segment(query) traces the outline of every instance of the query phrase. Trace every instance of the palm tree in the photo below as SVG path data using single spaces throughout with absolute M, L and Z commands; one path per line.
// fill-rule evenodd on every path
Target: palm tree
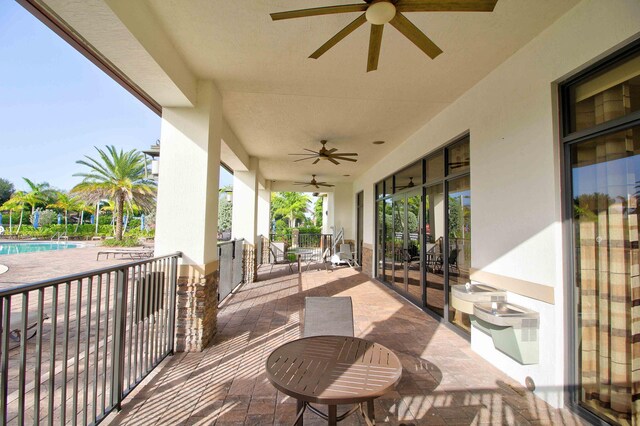
M 23 199 L 25 204 L 31 206 L 31 213 L 33 214 L 37 205 L 40 204 L 46 205 L 48 200 L 52 196 L 53 191 L 50 186 L 47 182 L 43 182 L 39 184 L 35 183 L 29 179 L 23 177 L 23 180 L 30 186 L 30 191 L 23 194 Z
M 278 215 L 287 218 L 289 227 L 295 227 L 295 219 L 303 218 L 310 200 L 309 196 L 303 193 L 291 192 L 282 192 L 275 194 L 272 200 L 272 210 L 274 216 Z
M 84 218 L 84 212 L 87 212 L 93 214 L 95 213 L 96 207 L 90 203 L 87 203 L 86 201 L 79 199 L 79 203 L 77 209 L 78 212 L 79 210 L 80 216 L 79 220 L 77 223 L 74 232 L 77 232 L 80 225 L 83 224 Z
M 130 206 L 134 203 L 144 209 L 150 209 L 155 202 L 155 182 L 145 178 L 146 166 L 142 153 L 132 150 L 127 152 L 119 151 L 113 146 L 107 146 L 105 151 L 95 147 L 99 154 L 99 160 L 85 155 L 86 160 L 80 160 L 76 162 L 87 167 L 90 172 L 73 174 L 82 177 L 83 181 L 74 187 L 71 192 L 79 194 L 89 201 L 94 203 L 104 198 L 112 200 L 115 204 L 116 224 L 116 240 L 121 240 L 123 232 L 123 219 L 125 203 Z
M 12 194 L 11 198 L 7 201 L 1 206 L 0 205 L 0 210 L 9 210 L 11 216 L 12 210 L 19 209 L 21 213 L 17 232 L 15 233 L 19 233 L 22 225 L 24 209 L 26 203 L 25 200 L 26 193 L 23 191 L 17 191 Z
M 82 202 L 76 197 L 71 196 L 63 192 L 57 192 L 57 198 L 56 202 L 46 206 L 49 207 L 64 210 L 65 230 L 66 233 L 68 222 L 68 211 L 78 211 Z

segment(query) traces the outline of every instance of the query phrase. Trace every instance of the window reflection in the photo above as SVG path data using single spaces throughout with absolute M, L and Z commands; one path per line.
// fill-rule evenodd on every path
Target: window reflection
M 468 283 L 469 279 L 471 260 L 471 205 L 470 176 L 465 176 L 450 181 L 448 189 L 448 234 L 449 248 L 447 256 L 449 282 L 449 288 L 455 285 Z M 450 304 L 449 309 L 449 317 L 452 322 L 466 331 L 470 331 L 470 322 L 468 314 L 457 312 Z
M 574 230 L 575 276 L 579 343 L 576 349 L 578 357 L 580 388 L 578 397 L 582 406 L 615 423 L 638 424 L 629 420 L 640 416 L 639 404 L 633 397 L 640 375 L 636 367 L 640 362 L 640 353 L 634 350 L 637 334 L 634 325 L 640 322 L 637 300 L 640 293 L 640 281 L 638 277 L 640 250 L 638 197 L 640 190 L 640 127 L 603 136 L 570 147 Z
M 572 87 L 570 96 L 572 100 L 571 131 L 580 131 L 624 116 L 636 111 L 640 110 L 640 55 L 592 77 L 583 82 Z

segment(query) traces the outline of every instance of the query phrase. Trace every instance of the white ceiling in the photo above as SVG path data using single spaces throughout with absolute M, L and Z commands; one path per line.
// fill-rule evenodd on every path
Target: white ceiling
M 379 158 L 396 147 L 425 123 L 578 2 L 574 0 L 499 0 L 493 13 L 406 13 L 407 17 L 445 51 L 433 61 L 390 26 L 385 25 L 378 71 L 366 73 L 369 24 L 365 24 L 318 59 L 307 59 L 310 54 L 359 14 L 330 15 L 273 22 L 268 13 L 288 10 L 359 2 L 355 0 L 147 0 L 164 29 L 191 69 L 200 77 L 214 80 L 222 92 L 224 115 L 250 155 L 260 157 L 260 168 L 264 177 L 270 180 L 299 180 L 309 178 L 312 172 L 320 179 L 333 182 L 346 180 L 345 173 L 355 176 L 365 171 Z M 338 166 L 323 161 L 314 166 L 307 162 L 293 163 L 287 153 L 302 152 L 302 148 L 319 149 L 319 139 L 329 139 L 328 147 L 359 153 L 359 161 Z M 385 145 L 371 145 L 374 140 L 385 140 Z

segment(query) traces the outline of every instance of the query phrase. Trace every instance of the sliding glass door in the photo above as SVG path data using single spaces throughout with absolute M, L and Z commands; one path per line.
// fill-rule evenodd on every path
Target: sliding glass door
M 445 298 L 445 266 L 443 257 L 444 249 L 445 207 L 444 186 L 441 182 L 427 187 L 425 193 L 425 253 L 424 257 L 426 290 L 426 306 L 431 310 L 441 316 L 444 316 Z
M 445 319 L 452 320 L 456 312 L 446 304 L 450 285 L 468 282 L 471 263 L 471 238 L 470 147 L 470 137 L 466 136 L 410 165 L 376 184 L 378 247 L 378 263 L 377 276 L 393 288 L 409 298 L 418 306 L 426 308 Z M 453 322 L 468 330 L 468 318 Z
M 422 283 L 421 255 L 422 237 L 420 232 L 421 226 L 421 209 L 422 187 L 408 192 L 396 195 L 392 198 L 393 208 L 393 278 L 391 282 L 396 289 L 407 294 L 421 304 L 423 298 Z
M 449 294 L 449 320 L 469 334 L 471 325 L 469 315 L 455 310 L 451 304 L 451 286 L 469 283 L 471 260 L 471 203 L 470 178 L 469 175 L 453 179 L 448 182 L 448 249 L 447 253 Z
M 395 196 L 393 200 L 393 256 L 394 260 L 393 265 L 393 273 L 391 282 L 395 288 L 404 292 L 406 291 L 405 275 L 406 263 L 407 259 L 405 239 L 406 225 L 405 196 Z

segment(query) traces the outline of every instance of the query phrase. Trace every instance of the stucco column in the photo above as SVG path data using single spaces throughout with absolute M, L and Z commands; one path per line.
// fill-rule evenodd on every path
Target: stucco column
M 323 233 L 329 234 L 333 233 L 332 227 L 334 227 L 334 219 L 333 210 L 334 200 L 334 196 L 332 192 L 326 194 L 323 198 Z M 335 232 L 339 232 L 336 229 Z
M 222 118 L 222 98 L 214 84 L 209 81 L 198 82 L 198 93 L 197 104 L 191 108 L 180 107 L 163 109 L 161 129 L 161 140 L 162 152 L 159 179 L 156 226 L 156 254 L 160 255 L 180 251 L 183 255 L 178 274 L 178 286 L 176 334 L 176 351 L 200 351 L 208 345 L 216 331 L 218 271 L 217 230 L 218 196 Z
M 234 171 L 233 192 L 232 229 L 232 238 L 239 239 L 244 238 L 245 242 L 244 247 L 243 272 L 244 282 L 254 282 L 257 275 L 257 253 L 256 244 L 258 240 L 257 233 L 258 213 L 258 158 L 250 158 L 248 171 Z
M 266 181 L 264 189 L 260 188 L 258 192 L 258 213 L 257 224 L 258 222 L 257 234 L 268 238 L 271 232 L 270 214 L 271 200 L 271 196 L 270 181 Z
M 233 190 L 232 232 L 232 238 L 237 239 L 244 238 L 250 244 L 255 244 L 257 233 L 258 213 L 258 159 L 251 157 L 249 170 L 245 171 L 234 171 Z
M 258 237 L 257 248 L 260 256 L 256 256 L 258 264 L 269 263 L 269 255 L 268 246 L 271 230 L 270 216 L 271 198 L 271 181 L 265 181 L 264 189 L 260 188 L 258 192 L 258 216 L 257 220 L 258 226 L 257 231 Z

